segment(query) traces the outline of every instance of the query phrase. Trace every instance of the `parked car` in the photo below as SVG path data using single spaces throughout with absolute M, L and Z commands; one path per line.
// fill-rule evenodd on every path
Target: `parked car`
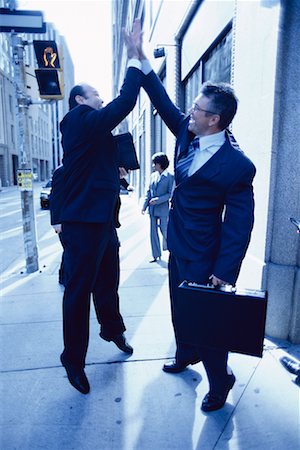
M 40 194 L 40 205 L 41 209 L 49 209 L 50 204 L 49 200 L 51 189 L 52 183 L 52 179 L 49 179 L 45 186 L 44 185 Z

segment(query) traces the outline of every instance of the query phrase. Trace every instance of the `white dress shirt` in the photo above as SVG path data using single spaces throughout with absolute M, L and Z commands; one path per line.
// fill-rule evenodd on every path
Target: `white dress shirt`
M 223 131 L 209 135 L 205 136 L 199 136 L 199 147 L 196 151 L 192 162 L 188 172 L 188 176 L 192 175 L 198 170 L 218 151 L 225 141 L 225 131 Z
M 140 70 L 142 70 L 142 64 L 140 60 L 136 58 L 131 58 L 128 60 L 127 67 L 127 68 L 132 67 L 134 67 Z

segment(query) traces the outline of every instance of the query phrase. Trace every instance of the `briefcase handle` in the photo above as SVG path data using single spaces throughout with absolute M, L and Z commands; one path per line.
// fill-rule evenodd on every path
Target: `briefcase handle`
M 210 289 L 215 290 L 219 290 L 223 292 L 226 292 L 235 293 L 237 290 L 236 286 L 231 285 L 227 284 L 228 285 L 223 285 L 215 286 L 210 282 L 205 285 L 202 285 L 195 282 L 186 282 L 188 286 L 193 287 L 199 287 L 203 286 Z

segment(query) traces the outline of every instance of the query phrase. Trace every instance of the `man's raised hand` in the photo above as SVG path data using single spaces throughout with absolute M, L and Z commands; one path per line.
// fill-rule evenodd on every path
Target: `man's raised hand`
M 132 31 L 128 32 L 124 29 L 123 28 L 123 32 L 125 44 L 127 48 L 127 55 L 129 59 L 131 58 L 135 58 L 139 59 L 139 48 L 141 48 L 142 34 L 141 28 L 141 24 L 139 19 L 136 19 L 133 23 Z

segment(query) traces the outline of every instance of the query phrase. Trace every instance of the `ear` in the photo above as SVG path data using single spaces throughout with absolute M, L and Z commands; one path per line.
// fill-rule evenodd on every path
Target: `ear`
M 80 104 L 84 104 L 84 97 L 80 95 L 76 95 L 75 97 L 75 101 L 79 104 L 82 105 Z
M 209 121 L 209 126 L 214 126 L 218 127 L 219 125 L 220 119 L 220 115 L 216 114 L 212 115 Z

